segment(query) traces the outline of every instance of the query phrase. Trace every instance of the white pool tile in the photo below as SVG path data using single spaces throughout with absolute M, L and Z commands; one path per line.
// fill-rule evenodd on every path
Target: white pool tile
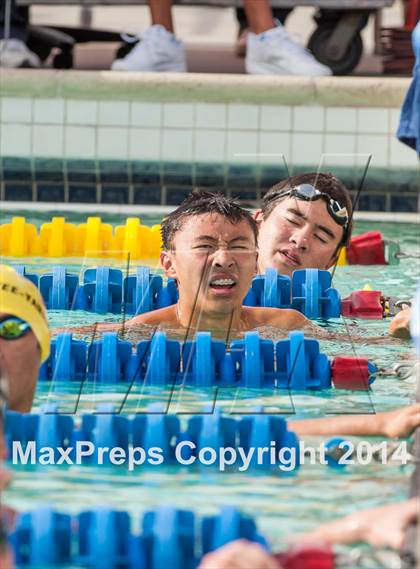
M 380 134 L 389 132 L 389 109 L 385 108 L 357 108 L 358 120 L 357 128 L 359 133 L 371 133 Z
M 123 101 L 98 101 L 98 125 L 103 126 L 129 126 L 129 121 L 130 106 L 129 102 Z
M 68 99 L 66 102 L 66 122 L 70 125 L 97 125 L 98 117 L 98 102 L 89 100 L 83 101 Z
M 170 128 L 192 128 L 194 124 L 194 105 L 181 103 L 165 103 L 163 106 L 163 126 Z
M 131 117 L 130 122 L 131 126 L 146 127 L 160 127 L 162 123 L 163 105 L 160 103 L 136 102 L 131 102 Z
M 210 129 L 212 128 L 217 129 L 225 129 L 227 121 L 227 106 L 224 104 L 217 104 L 197 103 L 195 107 L 195 120 L 197 128 Z
M 128 159 L 128 129 L 124 128 L 100 127 L 97 130 L 97 157 L 100 159 Z
M 352 166 L 355 164 L 356 142 L 356 135 L 352 134 L 326 134 L 324 142 L 324 150 L 322 158 L 322 164 L 320 163 L 321 170 L 328 169 L 328 165 L 337 166 L 335 165 Z
M 161 160 L 172 161 L 191 161 L 193 157 L 193 132 L 188 130 L 166 129 L 163 131 L 162 152 Z
M 255 130 L 259 128 L 259 115 L 260 107 L 256 105 L 228 104 L 228 120 L 227 125 L 229 129 L 246 130 Z
M 291 107 L 285 106 L 275 106 L 261 105 L 261 130 L 288 131 L 291 129 L 291 125 L 292 111 Z
M 235 163 L 242 162 L 254 164 L 258 162 L 258 132 L 249 132 L 230 130 L 227 134 L 227 150 L 226 159 L 228 163 Z
M 93 159 L 96 155 L 96 137 L 95 128 L 91 127 L 73 126 L 68 126 L 65 128 L 64 139 L 64 151 L 66 157 Z
M 32 145 L 32 152 L 34 157 L 63 157 L 64 153 L 64 130 L 62 125 L 40 125 L 36 124 L 33 126 Z
M 46 99 L 45 97 L 40 99 L 34 99 L 33 114 L 33 123 L 44 124 L 53 124 L 62 125 L 64 122 L 65 103 L 63 99 L 55 98 Z
M 29 125 L 19 124 L 0 124 L 0 154 L 3 156 L 28 157 L 32 155 L 31 142 L 31 128 Z
M 2 98 L 1 111 L 1 122 L 6 123 L 23 123 L 30 124 L 32 121 L 32 110 L 33 100 L 29 98 L 12 97 L 14 98 L 6 97 Z
M 293 120 L 292 127 L 295 132 L 323 132 L 324 128 L 324 109 L 321 107 L 313 107 L 297 106 L 293 108 Z
M 372 158 L 369 167 L 371 168 L 388 166 L 389 160 L 389 139 L 387 135 L 359 134 L 357 137 L 357 153 L 366 154 L 371 154 Z
M 355 108 L 343 107 L 331 107 L 326 109 L 326 132 L 345 133 L 356 133 L 357 129 L 357 113 Z
M 291 137 L 290 133 L 282 132 L 260 132 L 259 137 L 259 145 L 258 149 L 259 155 L 259 163 L 278 165 L 283 166 L 285 161 L 288 163 L 291 156 Z
M 399 125 L 401 110 L 400 108 L 396 108 L 394 109 L 390 109 L 389 114 L 389 130 L 390 134 L 395 136 L 396 133 Z
M 158 161 L 160 157 L 161 134 L 159 129 L 149 129 L 131 128 L 129 135 L 129 158 L 135 160 L 149 160 Z
M 196 131 L 194 142 L 194 160 L 200 162 L 224 162 L 225 158 L 226 134 L 224 130 L 206 130 L 202 130 Z
M 318 165 L 322 159 L 323 149 L 323 134 L 307 133 L 294 133 L 292 136 L 292 163 L 294 166 L 305 165 L 318 166 Z
M 417 154 L 413 149 L 402 143 L 395 138 L 391 138 L 390 143 L 390 167 L 409 167 L 413 169 L 413 175 L 415 175 L 414 172 L 418 172 L 419 163 Z

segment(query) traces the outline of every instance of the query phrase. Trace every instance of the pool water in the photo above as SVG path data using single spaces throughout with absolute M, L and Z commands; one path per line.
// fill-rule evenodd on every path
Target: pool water
M 223 504 L 235 505 L 256 518 L 261 532 L 268 537 L 274 548 L 283 546 L 288 536 L 309 530 L 325 521 L 329 521 L 360 509 L 400 500 L 407 496 L 408 480 L 413 467 L 373 462 L 367 466 L 355 465 L 339 470 L 318 464 L 314 465 L 305 464 L 296 473 L 273 472 L 219 472 L 213 468 L 172 466 L 140 467 L 129 473 L 126 467 L 107 466 L 35 467 L 14 467 L 14 484 L 5 494 L 6 503 L 20 510 L 29 510 L 46 501 L 59 510 L 75 513 L 102 504 L 129 511 L 137 524 L 141 513 L 164 503 L 193 510 L 200 514 L 214 512 Z M 289 393 L 275 389 L 255 390 L 224 388 L 217 392 L 217 405 L 227 413 L 251 413 L 256 406 L 262 406 L 268 411 L 283 414 L 290 419 L 340 413 L 371 413 L 393 409 L 414 401 L 415 383 L 414 377 L 404 380 L 389 376 L 378 378 L 369 393 L 338 391 Z M 37 388 L 34 410 L 48 402 L 58 403 L 62 411 L 79 414 L 93 411 L 102 402 L 112 403 L 124 413 L 143 412 L 150 403 L 170 403 L 169 412 L 180 413 L 183 421 L 191 413 L 203 411 L 215 397 L 215 390 L 178 387 L 173 394 L 168 389 L 146 388 L 136 384 L 127 395 L 127 387 L 123 385 L 80 384 L 61 382 L 40 382 Z M 414 356 L 408 342 L 386 338 L 387 321 L 355 321 L 339 319 L 328 324 L 329 328 L 342 336 L 334 341 L 320 341 L 321 351 L 330 355 L 353 355 L 366 356 L 382 368 L 391 369 L 396 362 L 414 361 Z M 354 266 L 338 267 L 334 275 L 333 286 L 338 289 L 342 297 L 368 284 L 375 289 L 400 298 L 411 298 L 420 274 L 419 260 L 402 260 L 398 266 L 364 267 Z M 419 251 L 420 239 L 417 225 L 379 223 L 374 226 L 389 240 L 398 240 L 402 251 L 407 253 Z M 104 316 L 80 311 L 51 311 L 48 316 L 51 327 L 92 324 L 97 321 L 118 321 L 121 316 L 110 314 Z M 39 272 L 48 272 L 53 265 L 64 264 L 73 272 L 79 273 L 84 266 L 79 259 L 7 259 Z M 38 225 L 51 219 L 49 215 L 25 213 L 26 220 Z M 274 340 L 279 337 L 276 329 L 266 327 L 260 330 L 261 334 Z M 370 222 L 356 222 L 356 234 L 372 229 Z M 125 218 L 102 215 L 103 221 L 123 225 Z M 307 443 L 317 447 L 323 439 L 319 437 L 305 437 Z M 69 221 L 79 223 L 85 219 L 80 215 L 66 215 Z M 143 215 L 141 222 L 152 225 L 160 220 Z M 134 341 L 147 336 L 148 330 L 142 330 Z M 371 340 L 379 336 L 384 336 L 381 342 Z M 89 259 L 88 266 L 95 266 L 95 260 Z M 2 224 L 10 220 L 3 213 Z M 101 260 L 100 264 L 111 264 L 109 260 Z M 113 266 L 124 266 L 113 261 Z

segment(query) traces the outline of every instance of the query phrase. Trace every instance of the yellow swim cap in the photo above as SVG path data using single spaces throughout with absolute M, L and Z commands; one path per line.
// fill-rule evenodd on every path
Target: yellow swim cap
M 33 283 L 17 274 L 15 270 L 5 264 L 0 264 L 0 312 L 15 316 L 24 320 L 29 324 L 41 348 L 41 362 L 45 361 L 48 357 L 50 352 L 50 335 L 46 316 L 46 312 L 43 300 L 38 290 Z

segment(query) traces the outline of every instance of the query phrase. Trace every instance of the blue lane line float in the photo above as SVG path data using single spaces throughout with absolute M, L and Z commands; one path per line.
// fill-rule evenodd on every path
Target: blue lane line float
M 175 444 L 180 436 L 180 425 L 179 418 L 175 415 L 166 413 L 166 409 L 164 406 L 151 404 L 148 408 L 148 414 L 135 415 L 131 425 L 132 441 L 133 447 L 140 447 L 144 449 L 146 453 L 153 447 L 157 447 L 162 449 L 162 455 L 167 463 L 175 461 Z
M 202 524 L 202 535 L 203 553 L 205 554 L 218 548 L 232 541 L 239 539 L 246 539 L 249 541 L 255 542 L 267 548 L 267 541 L 258 533 L 255 522 L 252 518 L 242 514 L 235 508 L 227 506 L 221 512 L 218 516 L 209 516 L 204 518 Z
M 105 507 L 101 507 L 92 511 L 82 512 L 77 519 L 78 530 L 76 539 L 78 547 L 76 559 L 76 563 L 84 567 L 110 569 L 122 567 L 126 568 L 133 567 L 133 544 L 134 538 L 131 531 L 131 525 L 129 513 L 122 511 L 115 511 Z
M 87 300 L 88 309 L 96 313 L 104 314 L 108 312 L 121 313 L 122 301 L 122 287 L 123 279 L 121 270 L 111 268 L 106 266 L 99 266 L 101 267 L 87 269 L 84 271 L 83 282 L 83 290 Z
M 137 267 L 135 275 L 130 275 L 124 278 L 124 289 L 125 309 L 126 313 L 135 315 L 145 313 L 155 309 L 158 296 L 161 293 L 163 284 L 162 277 L 158 275 L 151 274 L 149 267 L 145 266 Z
M 11 540 L 17 564 L 24 567 L 56 567 L 74 565 L 97 569 L 160 569 L 167 567 L 173 569 L 195 569 L 203 555 L 235 539 L 246 539 L 267 546 L 266 540 L 259 534 L 254 520 L 232 507 L 224 507 L 218 515 L 199 518 L 193 511 L 176 509 L 168 504 L 142 514 L 140 533 L 134 533 L 128 512 L 114 510 L 106 506 L 82 512 L 75 517 L 44 506 L 19 516 Z
M 247 452 L 252 448 L 258 449 L 267 448 L 272 448 L 276 455 L 279 464 L 285 466 L 285 460 L 289 460 L 291 452 L 295 454 L 294 464 L 289 468 L 294 471 L 299 465 L 299 440 L 297 436 L 294 432 L 288 430 L 286 420 L 280 417 L 264 414 L 262 409 L 257 409 L 256 414 L 251 416 L 242 418 L 239 424 L 239 437 L 240 445 Z M 270 456 L 268 452 L 262 457 L 262 461 L 259 464 L 257 454 L 254 453 L 251 460 L 251 467 L 256 468 L 265 469 L 274 467 L 270 462 Z M 279 452 L 283 449 L 288 449 L 288 455 L 283 458 L 279 458 Z
M 51 274 L 41 275 L 39 279 L 39 289 L 44 300 L 47 309 L 52 310 L 68 310 L 72 308 L 78 308 L 82 309 L 86 308 L 86 301 L 83 295 L 79 294 L 79 280 L 77 275 L 69 274 L 64 266 L 55 266 Z
M 122 270 L 104 266 L 85 269 L 80 282 L 78 275 L 69 273 L 64 266 L 55 266 L 51 272 L 40 276 L 27 272 L 23 265 L 17 265 L 16 269 L 20 274 L 28 278 L 39 288 L 47 308 L 57 310 L 81 309 L 101 314 L 110 313 L 136 315 L 175 304 L 178 299 L 177 285 L 173 279 L 168 279 L 165 286 L 161 276 L 150 272 L 150 268 L 146 266 L 137 266 L 135 274 L 124 276 Z M 287 276 L 279 275 L 275 269 L 269 268 L 264 275 L 259 275 L 254 278 L 250 289 L 244 300 L 244 305 L 281 308 L 293 308 L 300 311 L 311 319 L 322 318 L 326 319 L 340 317 L 341 303 L 339 292 L 331 286 L 331 275 L 328 271 L 312 269 L 294 271 L 292 280 Z
M 331 275 L 328 271 L 315 269 L 295 270 L 292 276 L 292 308 L 302 312 L 308 319 L 317 319 L 322 318 L 326 319 L 339 317 L 341 313 L 341 299 L 337 290 L 331 287 Z
M 319 351 L 319 341 L 305 338 L 303 332 L 297 331 L 289 332 L 289 339 L 281 340 L 276 344 L 276 359 L 277 379 L 279 387 L 293 390 L 316 389 L 326 389 L 331 387 L 331 366 L 328 357 Z
M 40 381 L 64 380 L 69 381 L 94 381 L 108 384 L 137 382 L 153 387 L 186 383 L 204 388 L 213 386 L 224 387 L 242 386 L 249 389 L 259 389 L 267 387 L 296 390 L 318 390 L 330 388 L 332 383 L 332 369 L 337 358 L 330 361 L 326 355 L 321 353 L 318 340 L 305 338 L 303 332 L 297 331 L 290 332 L 288 338 L 275 343 L 271 340 L 260 338 L 258 332 L 247 332 L 242 340 L 233 340 L 228 348 L 222 341 L 212 339 L 210 333 L 202 332 L 198 333 L 195 340 L 184 344 L 166 337 L 165 332 L 158 331 L 150 339 L 140 341 L 134 350 L 129 342 L 118 338 L 116 333 L 108 332 L 90 345 L 81 340 L 74 340 L 69 333 L 59 334 L 51 343 L 51 355 L 41 368 L 39 376 Z M 376 367 L 366 360 L 370 385 L 375 379 Z M 360 375 L 360 362 L 354 366 L 346 366 L 349 370 L 354 369 Z M 350 375 L 345 385 L 351 389 L 353 379 Z
M 27 272 L 26 267 L 23 265 L 13 265 L 13 267 L 17 273 L 21 276 L 26 278 L 32 282 L 38 289 L 39 286 L 39 278 L 38 274 Z

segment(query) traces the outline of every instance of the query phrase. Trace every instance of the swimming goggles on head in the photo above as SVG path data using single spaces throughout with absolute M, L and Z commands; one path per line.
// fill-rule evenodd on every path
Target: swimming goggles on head
M 289 189 L 286 189 L 278 194 L 275 198 L 285 197 L 289 195 L 298 199 L 305 201 L 315 201 L 319 199 L 324 199 L 326 203 L 328 212 L 336 223 L 345 228 L 347 227 L 349 220 L 348 212 L 346 207 L 341 205 L 338 201 L 333 199 L 329 194 L 320 191 L 310 184 L 302 184 Z
M 0 339 L 11 340 L 15 340 L 21 338 L 31 330 L 30 325 L 26 321 L 13 316 L 9 316 L 0 321 Z

